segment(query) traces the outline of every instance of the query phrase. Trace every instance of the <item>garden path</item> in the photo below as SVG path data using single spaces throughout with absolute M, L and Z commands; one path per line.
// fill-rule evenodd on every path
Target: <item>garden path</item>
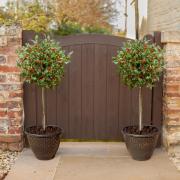
M 24 149 L 16 162 L 14 166 L 5 180 L 26 180 L 30 179 L 37 180 L 119 180 L 117 179 L 126 180 L 180 180 L 180 173 L 168 158 L 167 154 L 164 150 L 160 148 L 156 149 L 153 156 L 150 160 L 146 161 L 136 161 L 132 160 L 127 151 L 124 143 L 112 142 L 63 142 L 56 156 L 53 160 L 47 161 L 40 161 L 35 158 L 32 153 L 30 149 Z

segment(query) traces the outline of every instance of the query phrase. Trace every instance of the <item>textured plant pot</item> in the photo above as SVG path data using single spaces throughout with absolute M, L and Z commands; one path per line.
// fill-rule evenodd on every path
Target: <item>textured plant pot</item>
M 36 126 L 34 126 L 26 128 L 25 134 L 27 135 L 27 138 L 30 146 L 33 152 L 37 158 L 37 159 L 42 160 L 48 160 L 53 159 L 59 147 L 60 143 L 60 139 L 62 135 L 62 131 L 63 132 L 61 128 L 56 126 L 47 126 L 49 127 L 53 127 L 57 129 L 51 133 L 45 134 L 35 134 L 31 132 L 31 128 Z
M 150 134 L 141 135 L 133 134 L 128 133 L 126 130 L 128 127 L 123 128 L 122 133 L 124 137 L 124 140 L 126 144 L 126 146 L 133 159 L 140 161 L 144 161 L 150 159 L 152 155 L 157 144 L 157 141 L 159 136 L 159 132 L 158 128 L 153 126 L 153 127 L 157 129 L 157 132 L 154 132 Z

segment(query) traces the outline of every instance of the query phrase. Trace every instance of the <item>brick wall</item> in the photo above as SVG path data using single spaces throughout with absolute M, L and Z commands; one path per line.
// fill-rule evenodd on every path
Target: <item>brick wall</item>
M 148 10 L 147 27 L 148 32 L 159 31 L 176 30 L 180 30 L 180 0 L 148 0 Z
M 148 0 L 147 33 L 151 33 L 154 31 L 162 31 L 162 43 L 164 43 L 165 55 L 166 69 L 164 75 L 164 85 L 163 92 L 164 90 L 163 105 L 163 113 L 164 117 L 163 122 L 163 142 L 171 158 L 180 171 L 180 0 Z
M 166 147 L 171 158 L 178 168 L 180 171 L 180 32 L 176 31 L 172 32 L 163 32 L 162 35 L 162 43 L 164 43 L 166 68 L 164 75 L 164 101 L 163 106 L 164 108 L 163 113 L 164 111 L 163 133 L 163 139 L 165 147 Z
M 22 141 L 23 123 L 23 101 L 22 97 L 23 93 L 22 86 L 22 82 L 20 81 L 19 70 L 16 65 L 17 56 L 15 52 L 18 47 L 21 47 L 22 35 L 21 27 L 13 26 L 6 27 L 4 26 L 0 26 L 0 148 L 4 150 L 6 149 L 13 150 L 21 150 L 23 145 Z

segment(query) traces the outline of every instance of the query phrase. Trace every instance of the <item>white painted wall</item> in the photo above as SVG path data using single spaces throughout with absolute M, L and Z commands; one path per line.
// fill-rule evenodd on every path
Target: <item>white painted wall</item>
M 134 39 L 135 37 L 135 10 L 134 5 L 130 5 L 132 1 L 133 0 L 128 0 L 128 15 L 127 30 L 127 37 L 132 38 Z M 142 22 L 143 16 L 146 20 L 147 18 L 147 8 L 148 0 L 139 0 L 139 21 L 140 27 Z

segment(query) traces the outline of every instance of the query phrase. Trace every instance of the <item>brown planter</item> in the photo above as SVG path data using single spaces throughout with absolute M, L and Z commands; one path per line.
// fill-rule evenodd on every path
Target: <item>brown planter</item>
M 134 126 L 130 126 L 123 128 L 122 133 L 123 134 L 126 145 L 127 148 L 133 159 L 140 161 L 142 161 L 150 159 L 156 146 L 159 134 L 159 131 L 157 127 L 151 126 L 144 126 L 147 127 L 153 127 L 155 130 L 156 131 L 151 133 L 145 134 L 134 134 L 128 133 L 127 129 Z
M 37 159 L 42 160 L 48 160 L 53 159 L 59 147 L 60 143 L 60 139 L 62 135 L 62 130 L 60 127 L 54 126 L 49 126 L 47 127 L 52 129 L 52 132 L 44 134 L 36 134 L 33 130 L 40 127 L 32 126 L 27 128 L 26 129 L 25 133 L 27 136 L 27 138 L 30 146 L 33 152 L 37 158 Z

